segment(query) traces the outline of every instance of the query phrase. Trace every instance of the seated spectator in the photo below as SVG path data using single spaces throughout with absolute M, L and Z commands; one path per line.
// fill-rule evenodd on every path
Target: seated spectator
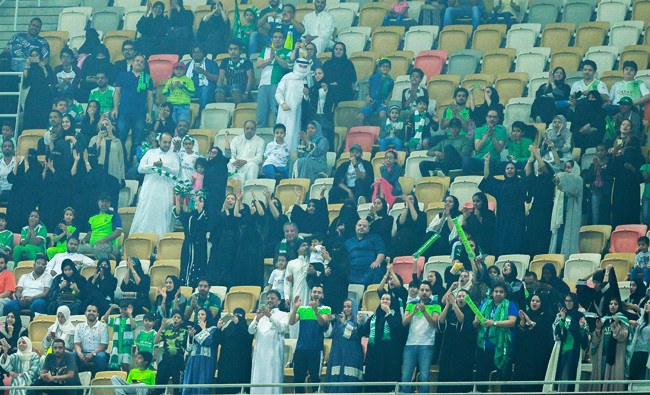
M 22 261 L 23 253 L 25 254 L 27 260 L 35 260 L 38 253 L 45 253 L 47 234 L 47 230 L 44 225 L 40 222 L 40 216 L 38 211 L 35 210 L 30 213 L 28 221 L 28 225 L 22 228 L 19 245 L 15 246 L 13 253 L 13 260 L 16 264 Z
M 634 265 L 631 272 L 630 279 L 632 281 L 636 280 L 641 274 L 646 284 L 650 279 L 650 252 L 648 252 L 648 248 L 650 241 L 647 236 L 642 236 L 637 240 L 638 246 L 638 251 L 636 255 Z
M 322 176 L 327 169 L 327 153 L 329 149 L 329 143 L 327 139 L 323 134 L 322 125 L 316 121 L 311 121 L 307 123 L 306 132 L 300 131 L 299 136 L 301 143 L 298 147 L 297 158 L 294 163 L 294 171 L 293 175 L 299 178 L 309 178 L 312 182 L 317 178 Z
M 61 274 L 62 268 L 62 264 L 67 258 L 73 261 L 77 267 L 77 271 L 82 269 L 80 268 L 94 266 L 94 260 L 84 255 L 77 252 L 78 250 L 79 240 L 77 236 L 72 236 L 67 240 L 66 247 L 66 251 L 54 255 L 50 261 L 49 261 L 46 269 L 53 277 Z
M 205 52 L 201 45 L 195 44 L 191 50 L 192 61 L 186 67 L 185 75 L 192 80 L 195 90 L 195 97 L 199 99 L 199 113 L 195 123 L 195 127 L 199 125 L 202 112 L 206 105 L 213 102 L 215 97 L 215 91 L 218 79 L 219 67 L 214 61 L 206 58 Z
M 256 118 L 259 127 L 266 127 L 269 114 L 271 110 L 273 120 L 277 119 L 278 109 L 278 103 L 276 102 L 275 95 L 278 85 L 284 75 L 288 73 L 290 69 L 289 63 L 294 60 L 294 53 L 290 50 L 284 47 L 286 39 L 286 33 L 281 29 L 273 30 L 272 37 L 272 42 L 270 46 L 263 49 L 258 58 L 255 67 L 262 70 L 258 87 Z
M 454 102 L 444 111 L 440 121 L 440 127 L 443 129 L 447 129 L 452 118 L 456 118 L 460 120 L 462 124 L 460 135 L 463 136 L 467 135 L 468 126 L 470 118 L 470 110 L 467 106 L 467 101 L 469 94 L 465 88 L 457 88 L 454 93 Z
M 64 95 L 75 96 L 75 88 L 79 85 L 80 79 L 80 71 L 76 64 L 72 64 L 75 59 L 74 52 L 67 47 L 61 50 L 60 55 L 61 64 L 55 67 L 53 71 L 54 75 L 56 78 L 56 84 L 52 86 L 53 96 L 60 96 Z
M 145 351 L 141 351 L 136 354 L 134 368 L 130 370 L 126 381 L 120 377 L 115 375 L 111 377 L 111 384 L 123 386 L 129 384 L 133 385 L 128 388 L 115 389 L 115 395 L 121 395 L 133 394 L 140 395 L 147 395 L 149 391 L 146 386 L 155 385 L 156 372 L 150 369 L 150 366 L 153 361 L 153 356 L 151 352 Z
M 146 9 L 144 14 L 137 23 L 137 30 L 140 36 L 136 41 L 137 52 L 143 54 L 147 57 L 153 54 L 158 54 L 165 53 L 167 32 L 169 25 L 169 19 L 164 15 L 165 5 L 163 1 L 157 1 L 152 5 L 151 0 L 147 0 Z M 127 66 L 125 70 L 120 71 L 129 71 L 128 65 L 129 63 L 128 59 L 125 55 L 125 60 L 127 60 Z
M 504 127 L 498 123 L 500 119 L 499 114 L 496 110 L 489 110 L 486 117 L 486 124 L 476 130 L 474 140 L 475 153 L 473 157 L 468 156 L 463 158 L 463 170 L 466 175 L 475 174 L 479 174 L 479 166 L 486 157 L 490 158 L 489 166 L 493 169 L 500 158 L 500 154 L 504 147 L 507 139 L 507 133 Z
M 173 107 L 172 117 L 175 125 L 181 120 L 184 120 L 190 123 L 190 109 L 191 99 L 195 93 L 194 83 L 190 78 L 185 75 L 185 69 L 182 63 L 175 63 L 173 70 L 173 76 L 167 81 L 163 90 L 163 95 L 167 97 L 169 102 Z
M 554 116 L 560 114 L 565 115 L 571 88 L 565 83 L 566 75 L 564 68 L 558 66 L 553 71 L 549 71 L 549 79 L 547 83 L 541 85 L 536 92 L 536 97 L 532 105 L 531 112 L 531 118 L 537 122 L 543 122 L 548 125 L 552 121 Z
M 157 368 L 156 379 L 156 385 L 164 385 L 168 384 L 171 378 L 172 384 L 180 384 L 185 369 L 184 358 L 188 336 L 188 330 L 183 324 L 182 312 L 178 311 L 173 312 L 171 321 L 168 319 L 163 320 L 160 329 L 156 334 L 153 344 L 158 344 L 162 343 L 162 358 Z M 163 393 L 164 389 L 157 389 L 152 392 L 158 395 Z
M 55 341 L 58 339 L 64 341 L 64 346 L 67 351 L 73 352 L 74 348 L 74 338 L 76 326 L 70 321 L 70 309 L 64 305 L 57 309 L 55 322 L 49 327 L 47 333 L 42 341 L 42 345 L 47 354 L 51 352 Z
M 59 306 L 65 305 L 69 307 L 72 314 L 77 316 L 82 310 L 82 304 L 87 294 L 86 289 L 87 282 L 85 278 L 79 274 L 73 261 L 66 259 L 61 266 L 62 272 L 54 278 L 48 293 L 48 314 L 55 314 Z
M 323 64 L 323 71 L 327 77 L 326 82 L 331 86 L 336 87 L 334 99 L 335 106 L 341 101 L 354 100 L 356 97 L 356 88 L 357 76 L 354 64 L 348 59 L 346 45 L 340 41 L 334 44 L 332 52 L 332 58 Z
M 134 256 L 126 259 L 127 269 L 120 287 L 122 294 L 121 300 L 127 300 L 132 304 L 135 315 L 142 314 L 144 308 L 149 308 L 149 293 L 151 281 L 150 276 L 144 273 L 140 260 Z
M 32 346 L 32 342 L 27 336 L 23 336 L 18 340 L 16 353 L 9 355 L 10 345 L 6 342 L 1 342 L 3 353 L 0 359 L 0 365 L 8 374 L 4 380 L 3 385 L 15 387 L 28 386 L 35 380 L 41 364 L 38 352 L 34 352 Z M 24 390 L 12 390 L 11 393 L 24 393 Z
M 108 326 L 103 322 L 98 320 L 98 314 L 96 306 L 92 305 L 88 305 L 85 312 L 86 322 L 77 325 L 75 329 L 74 342 L 75 340 L 75 355 L 76 363 L 80 371 L 91 371 L 93 375 L 99 372 L 107 370 L 109 360 L 109 356 L 106 351 L 108 347 Z
M 44 62 L 41 53 L 38 49 L 31 49 L 26 60 L 23 75 L 23 88 L 29 87 L 31 88 L 27 94 L 23 107 L 23 129 L 42 129 L 47 128 L 48 111 L 52 108 L 52 98 L 50 94 L 50 85 L 55 81 L 55 77 L 51 67 Z
M 382 26 L 402 26 L 404 19 L 409 18 L 408 13 L 409 5 L 406 0 L 398 0 L 392 4 L 390 9 L 382 22 Z
M 187 300 L 184 295 L 181 294 L 181 283 L 178 277 L 173 275 L 167 275 L 164 286 L 158 287 L 158 294 L 155 300 L 152 313 L 155 315 L 157 327 L 158 326 L 163 319 L 171 319 L 172 311 L 177 310 L 185 311 Z
M 394 84 L 393 78 L 389 75 L 391 64 L 390 60 L 386 58 L 378 59 L 376 73 L 371 76 L 368 82 L 368 90 L 366 94 L 366 103 L 357 116 L 357 125 L 363 126 L 365 119 L 375 112 L 379 114 L 379 124 L 383 125 L 387 117 L 387 107 L 392 95 Z
M 14 168 L 18 166 L 14 153 L 15 143 L 11 140 L 6 140 L 1 143 L 2 151 L 2 156 L 0 162 L 0 201 L 7 202 L 10 197 L 12 185 L 8 180 L 8 175 L 13 172 Z M 5 228 L 0 228 L 1 233 Z M 9 248 L 13 247 L 13 243 Z M 6 251 L 4 252 L 8 253 L 11 251 Z M 5 220 L 5 226 L 6 224 L 6 218 Z
M 115 89 L 113 86 L 108 85 L 108 78 L 105 71 L 100 70 L 95 74 L 95 78 L 97 87 L 91 90 L 88 99 L 88 105 L 90 107 L 90 102 L 94 100 L 98 103 L 99 107 L 92 117 L 97 119 L 100 114 L 104 114 L 108 115 L 114 106 L 113 100 Z M 86 114 L 88 114 L 88 107 L 87 108 Z M 96 133 L 93 130 L 93 135 Z
M 282 30 L 286 39 L 283 43 L 283 48 L 293 51 L 297 43 L 301 43 L 302 44 L 300 39 L 305 30 L 304 26 L 299 22 L 294 19 L 296 10 L 294 4 L 284 4 L 281 11 L 279 21 L 277 17 L 274 22 L 267 18 L 265 23 L 261 17 L 259 21 L 260 27 L 264 29 L 268 32 L 272 32 L 273 33 L 278 30 Z
M 413 112 L 417 109 L 417 99 L 424 98 L 429 103 L 429 98 L 427 89 L 421 86 L 422 81 L 424 78 L 424 73 L 420 68 L 415 68 L 411 71 L 410 78 L 410 87 L 403 90 L 401 97 L 401 106 L 407 120 Z
M 23 309 L 29 309 L 33 313 L 45 314 L 47 303 L 46 298 L 53 279 L 50 274 L 45 272 L 47 260 L 44 254 L 37 254 L 34 264 L 34 270 L 30 273 L 21 276 L 15 288 L 15 292 L 14 299 L 8 302 L 4 308 L 4 316 L 11 312 L 17 313 Z
M 205 47 L 207 53 L 212 54 L 213 58 L 220 54 L 225 53 L 228 47 L 226 38 L 230 36 L 230 23 L 222 3 L 218 0 L 208 0 L 206 4 L 210 6 L 211 12 L 203 16 L 199 25 L 196 35 L 196 41 Z
M 257 124 L 252 120 L 247 120 L 244 125 L 244 134 L 236 136 L 230 144 L 231 150 L 231 156 L 229 164 L 229 171 L 232 175 L 231 178 L 241 180 L 243 184 L 247 180 L 257 178 L 263 161 L 264 145 L 264 140 L 256 134 Z
M 335 29 L 335 24 L 333 16 L 325 10 L 326 4 L 326 0 L 315 0 L 314 3 L 315 10 L 303 17 L 302 24 L 304 27 L 304 33 L 302 37 L 306 44 L 313 43 L 317 48 L 317 52 L 327 52 L 333 45 L 332 36 Z
M 565 161 L 572 158 L 572 151 L 571 140 L 572 134 L 566 126 L 566 120 L 564 116 L 560 115 L 556 115 L 553 119 L 553 122 L 545 132 L 540 147 L 540 154 L 544 161 L 550 164 L 554 172 L 562 170 L 561 168 L 554 165 L 555 161 L 552 146 L 556 149 L 558 155 L 561 161 Z
M 381 129 L 379 135 L 379 151 L 386 151 L 389 145 L 393 145 L 396 150 L 403 151 L 404 147 L 405 129 L 404 122 L 400 120 L 400 107 L 393 105 L 388 109 L 388 117 L 385 124 Z
M 118 308 L 114 303 L 102 318 L 102 322 L 113 328 L 113 333 L 112 346 L 110 354 L 109 367 L 112 369 L 119 369 L 123 371 L 128 370 L 131 363 L 131 359 L 132 349 L 134 345 L 134 332 L 136 328 L 136 324 L 133 318 L 133 308 L 127 300 L 122 300 L 119 305 L 119 316 L 115 317 L 110 317 L 111 313 Z
M 190 51 L 190 45 L 194 40 L 193 28 L 194 18 L 192 11 L 184 8 L 183 0 L 170 0 L 170 10 L 168 18 L 168 27 L 166 40 L 164 49 L 166 53 L 178 54 L 180 59 Z
M 512 25 L 511 19 L 515 17 L 520 10 L 520 5 L 518 0 L 499 0 L 494 6 L 490 19 L 489 23 L 493 24 L 500 23 L 499 19 L 503 18 L 503 21 L 508 27 Z
M 2 130 L 0 136 L 0 144 L 6 141 L 12 141 L 14 149 L 17 147 L 17 141 L 15 137 L 15 132 L 14 127 L 15 123 L 10 120 L 5 120 L 2 124 Z
M 80 81 L 80 85 L 76 92 L 75 98 L 80 101 L 86 101 L 89 96 L 90 92 L 98 86 L 96 76 L 99 72 L 103 72 L 110 83 L 114 81 L 116 76 L 113 66 L 110 61 L 110 54 L 107 48 L 103 45 L 98 47 L 95 53 L 86 57 L 81 68 L 79 77 Z
M 288 146 L 290 152 L 296 152 L 299 140 L 299 133 L 301 130 L 302 106 L 305 97 L 309 92 L 308 88 L 311 78 L 311 74 L 309 62 L 303 58 L 297 58 L 293 66 L 293 71 L 283 76 L 278 85 L 275 94 L 275 100 L 279 107 L 276 122 L 285 125 L 287 134 L 286 138 Z
M 431 172 L 442 171 L 446 176 L 453 169 L 458 169 L 462 168 L 463 158 L 471 156 L 472 150 L 472 146 L 470 140 L 460 135 L 462 124 L 461 120 L 457 118 L 452 118 L 449 122 L 449 136 L 427 151 L 427 156 L 433 157 L 433 160 L 427 160 L 419 163 L 419 168 L 423 177 L 427 177 L 431 176 Z
M 338 166 L 334 175 L 333 187 L 329 191 L 329 200 L 330 204 L 340 203 L 348 199 L 356 202 L 362 198 L 363 202 L 368 201 L 371 195 L 371 186 L 374 181 L 374 173 L 373 168 L 369 161 L 362 159 L 363 152 L 360 145 L 356 144 L 350 147 L 350 160 L 344 162 Z
M 345 241 L 345 246 L 348 252 L 350 261 L 350 284 L 362 284 L 366 286 L 370 284 L 378 283 L 383 275 L 385 268 L 381 267 L 385 259 L 386 249 L 382 239 L 378 236 L 373 234 L 369 234 L 369 222 L 363 218 L 357 221 L 355 229 L 356 236 Z
M 481 17 L 485 16 L 486 12 L 483 0 L 457 0 L 450 3 L 448 3 L 448 7 L 444 13 L 444 21 L 443 19 L 444 26 L 452 25 L 455 23 L 455 19 L 461 17 L 471 17 L 473 28 L 475 31 L 481 21 Z
M 410 151 L 419 150 L 427 150 L 431 146 L 436 144 L 446 138 L 445 134 L 439 127 L 438 118 L 428 113 L 428 102 L 422 98 L 417 98 L 417 107 L 407 122 L 405 131 L 406 137 L 405 136 L 406 144 Z
M 635 107 L 631 98 L 627 96 L 621 97 L 618 103 L 620 111 L 614 116 L 614 130 L 620 130 L 621 123 L 625 120 L 629 120 L 632 124 L 632 135 L 640 139 L 642 138 L 641 134 L 642 128 L 642 123 L 640 113 L 636 111 Z
M 623 62 L 623 80 L 615 83 L 612 87 L 609 97 L 611 104 L 614 105 L 621 104 L 620 102 L 624 97 L 628 97 L 631 99 L 635 109 L 642 113 L 646 102 L 650 101 L 650 90 L 645 82 L 641 80 L 635 80 L 638 69 L 636 62 L 630 60 Z M 615 108 L 613 112 L 617 112 Z M 611 115 L 612 111 L 608 111 Z
M 109 255 L 119 256 L 118 242 L 117 239 L 122 233 L 122 221 L 120 215 L 115 210 L 111 208 L 111 200 L 110 195 L 106 193 L 101 193 L 97 201 L 99 212 L 89 218 L 88 223 L 90 230 L 82 241 L 79 249 L 79 253 L 84 254 L 93 254 L 96 259 L 109 258 Z
M 518 171 L 523 171 L 527 162 L 531 155 L 529 147 L 534 144 L 532 140 L 524 136 L 524 131 L 526 127 L 526 124 L 520 121 L 516 121 L 512 124 L 511 133 L 506 144 L 506 148 L 508 151 L 507 161 L 500 161 L 497 165 L 497 173 L 505 172 L 505 166 L 509 163 L 513 163 Z
M 19 313 L 9 312 L 6 316 L 4 327 L 0 328 L 0 343 L 5 344 L 10 347 L 5 352 L 7 355 L 16 353 L 17 349 L 17 344 L 21 336 L 25 336 L 27 333 L 27 329 L 23 328 L 22 321 Z
M 274 126 L 274 140 L 267 144 L 264 154 L 261 172 L 269 179 L 276 179 L 276 173 L 280 174 L 281 179 L 288 178 L 289 174 L 288 162 L 290 158 L 287 142 L 284 139 L 286 135 L 286 127 L 280 123 Z
M 98 261 L 96 271 L 88 280 L 88 296 L 86 302 L 97 306 L 99 314 L 104 314 L 112 304 L 118 281 L 111 272 L 111 265 L 109 259 L 103 258 Z
M 45 386 L 52 387 L 81 385 L 78 374 L 77 363 L 73 354 L 65 351 L 65 342 L 61 339 L 55 339 L 52 348 L 52 353 L 46 355 L 38 378 L 32 382 L 32 386 Z M 55 391 L 30 390 L 29 393 L 32 394 L 59 392 Z
M 571 88 L 569 102 L 571 106 L 575 106 L 575 102 L 583 96 L 586 96 L 587 92 L 591 90 L 595 90 L 599 92 L 603 101 L 606 102 L 609 98 L 609 92 L 604 82 L 594 79 L 597 71 L 597 66 L 595 62 L 591 60 L 584 60 L 581 65 L 581 70 L 583 74 L 583 80 L 576 81 Z
M 373 201 L 378 197 L 384 198 L 391 207 L 395 200 L 395 199 L 403 194 L 402 188 L 399 182 L 399 178 L 402 173 L 402 168 L 397 162 L 398 157 L 397 153 L 394 149 L 390 149 L 386 152 L 383 164 L 380 168 L 380 176 L 374 184 L 372 200 Z
M 471 85 L 469 89 L 470 109 L 470 117 L 474 122 L 477 128 L 483 126 L 486 122 L 486 117 L 489 110 L 496 110 L 500 118 L 499 124 L 502 124 L 503 120 L 503 116 L 505 109 L 504 105 L 499 102 L 499 94 L 495 87 L 489 86 L 485 88 L 481 88 L 479 84 Z M 476 107 L 474 92 L 476 85 L 478 85 L 477 89 L 480 90 L 484 97 L 484 101 L 480 106 Z
M 603 102 L 598 92 L 594 91 L 590 91 L 586 93 L 586 98 L 578 101 L 575 106 L 571 106 L 568 115 L 568 119 L 571 123 L 571 131 L 573 139 L 573 146 L 579 148 L 584 152 L 589 148 L 595 148 L 598 144 L 602 142 L 605 135 L 606 125 L 606 115 L 603 109 Z
M 48 258 L 51 259 L 58 253 L 66 252 L 67 247 L 66 246 L 69 238 L 74 236 L 78 237 L 78 232 L 76 226 L 74 225 L 75 217 L 75 210 L 68 206 L 64 211 L 62 222 L 60 222 L 56 228 L 51 242 L 56 245 L 47 249 Z
M 35 49 L 42 55 L 43 60 L 49 63 L 50 53 L 50 47 L 46 39 L 39 36 L 42 25 L 42 20 L 37 17 L 31 19 L 27 32 L 23 33 L 17 33 L 12 36 L 5 47 L 4 52 L 10 52 L 12 60 L 12 67 L 14 71 L 22 72 L 27 67 L 26 60 L 31 56 L 31 52 Z
M 184 316 L 186 321 L 189 321 L 192 313 L 195 313 L 194 324 L 197 324 L 197 314 L 200 309 L 204 309 L 208 311 L 212 314 L 212 319 L 214 320 L 218 319 L 221 311 L 222 301 L 217 295 L 210 292 L 210 282 L 204 278 L 199 280 L 198 287 L 197 286 L 198 292 L 192 295 L 188 304 L 184 311 Z
M 255 81 L 252 64 L 241 51 L 242 47 L 239 42 L 234 41 L 229 44 L 228 51 L 230 58 L 222 60 L 219 70 L 219 76 L 216 89 L 216 102 L 224 102 L 227 97 L 231 97 L 235 105 L 248 100 L 251 90 L 253 90 Z

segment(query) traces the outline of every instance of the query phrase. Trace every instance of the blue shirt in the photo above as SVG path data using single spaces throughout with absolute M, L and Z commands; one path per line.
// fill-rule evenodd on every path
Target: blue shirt
M 293 44 L 292 48 L 287 48 L 285 45 L 285 48 L 292 50 L 294 46 L 295 48 L 295 43 L 299 41 L 301 34 L 298 32 L 293 24 L 286 25 L 286 24 L 274 22 L 270 22 L 269 24 L 271 28 L 270 31 L 271 33 L 277 29 L 275 28 L 281 27 L 285 34 L 285 36 L 288 36 L 290 31 L 292 32 L 293 36 Z
M 490 330 L 492 330 L 492 327 L 487 327 L 485 337 L 485 349 L 495 349 L 495 346 L 489 339 Z M 510 301 L 508 311 L 508 316 L 514 316 L 518 317 L 519 315 L 518 309 L 516 305 L 513 301 Z M 494 315 L 496 312 L 498 306 L 495 306 L 489 315 L 484 318 L 494 320 Z M 515 332 L 514 327 L 510 329 L 511 340 L 512 338 L 514 341 Z M 479 310 L 483 308 L 484 304 L 488 302 L 487 300 L 480 305 Z
M 147 93 L 154 90 L 153 79 L 147 74 L 143 72 L 142 74 L 147 88 L 139 92 L 137 90 L 140 78 L 135 76 L 132 72 L 121 72 L 118 76 L 115 86 L 121 88 L 120 97 L 119 114 L 145 114 L 148 112 L 147 103 Z
M 39 50 L 42 59 L 50 58 L 50 48 L 48 42 L 43 37 L 37 36 L 30 39 L 27 33 L 17 33 L 11 38 L 6 47 L 11 51 L 12 57 L 25 59 L 29 57 L 30 52 L 34 49 Z
M 318 322 L 314 311 L 310 305 L 298 307 L 297 313 L 299 314 L 299 335 L 296 346 L 296 350 L 323 350 L 324 333 L 329 325 L 321 326 Z M 321 315 L 331 314 L 331 307 L 320 305 L 318 309 Z
M 350 283 L 357 284 L 363 284 L 367 278 L 371 271 L 370 266 L 377 258 L 377 254 L 386 254 L 386 249 L 383 240 L 378 236 L 374 234 L 366 234 L 364 238 L 360 240 L 355 236 L 344 243 L 349 255 L 350 263 Z
M 394 86 L 394 82 L 392 78 L 388 75 L 384 78 L 378 73 L 372 75 L 369 79 L 369 95 L 378 105 L 383 105 L 385 100 L 389 97 L 392 91 Z

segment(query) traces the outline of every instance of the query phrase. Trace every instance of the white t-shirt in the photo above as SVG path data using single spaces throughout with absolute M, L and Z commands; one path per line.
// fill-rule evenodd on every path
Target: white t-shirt
M 265 160 L 264 165 L 272 165 L 276 167 L 287 167 L 288 162 L 290 158 L 290 154 L 288 148 L 288 144 L 286 141 L 281 145 L 274 141 L 270 141 L 267 145 L 265 149 L 264 156 Z
M 180 163 L 179 179 L 185 181 L 185 180 L 190 181 L 192 175 L 195 171 L 194 167 L 196 159 L 203 156 L 196 151 L 191 154 L 187 154 L 184 150 L 179 151 Z
M 62 69 L 62 70 L 57 73 L 56 76 L 59 84 L 60 83 L 64 82 L 64 80 L 69 80 L 70 82 L 75 79 L 76 75 L 76 74 L 73 68 L 68 72 Z
M 38 279 L 34 279 L 34 273 L 32 272 L 25 275 L 21 276 L 16 287 L 22 287 L 22 296 L 32 297 L 40 294 L 44 292 L 45 288 L 50 288 L 53 280 L 52 276 L 48 272 L 44 272 Z
M 272 272 L 269 277 L 268 284 L 271 285 L 272 289 L 278 291 L 281 295 L 282 300 L 285 298 L 284 293 L 285 270 L 280 270 L 276 268 Z
M 316 251 L 311 251 L 310 254 L 310 263 L 323 263 L 323 259 L 321 253 L 322 245 L 319 245 L 315 246 Z
M 619 81 L 615 83 L 612 87 L 610 95 L 610 101 L 614 104 L 618 104 L 621 98 L 626 96 L 631 98 L 633 101 L 637 100 L 646 95 L 650 94 L 650 90 L 645 82 L 638 80 L 632 81 Z
M 349 166 L 347 170 L 346 177 L 346 186 L 350 188 L 354 187 L 356 185 L 356 181 L 357 177 L 353 163 L 350 160 Z M 358 168 L 360 172 L 365 172 L 365 170 L 362 163 L 359 163 Z
M 574 94 L 577 92 L 583 92 L 584 96 L 588 90 L 596 90 L 602 94 L 609 95 L 609 92 L 604 82 L 595 79 L 589 84 L 585 84 L 584 80 L 580 80 L 576 82 L 572 85 L 570 93 Z
M 271 85 L 271 78 L 273 67 L 273 61 L 264 67 L 261 72 L 259 84 L 258 86 Z M 270 48 L 265 48 L 263 51 L 263 55 L 262 59 L 265 60 L 269 59 L 271 54 Z

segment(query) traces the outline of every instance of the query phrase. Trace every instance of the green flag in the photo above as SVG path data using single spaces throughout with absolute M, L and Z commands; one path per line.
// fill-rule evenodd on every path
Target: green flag
M 237 40 L 241 40 L 242 38 L 242 32 L 240 18 L 239 9 L 237 0 L 235 0 L 235 12 L 233 28 L 233 37 L 237 39 Z

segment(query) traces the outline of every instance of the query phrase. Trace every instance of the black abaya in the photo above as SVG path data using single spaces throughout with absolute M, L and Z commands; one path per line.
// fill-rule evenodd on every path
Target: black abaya
M 70 185 L 72 178 L 69 169 L 62 169 L 55 167 L 55 172 L 48 170 L 43 183 L 43 187 L 47 194 L 47 198 L 43 199 L 39 206 L 39 210 L 42 222 L 49 229 L 56 229 L 62 218 L 64 209 L 69 206 L 72 197 Z
M 325 273 L 320 277 L 324 287 L 324 304 L 331 307 L 333 314 L 339 314 L 342 310 L 343 302 L 348 298 L 348 290 L 350 269 L 350 265 L 346 250 L 343 243 L 336 243 L 331 246 L 327 245 L 327 250 L 332 258 L 328 265 L 331 272 L 329 276 Z
M 234 286 L 235 277 L 237 268 L 232 266 L 237 263 L 236 258 L 241 235 L 241 228 L 242 218 L 227 214 L 222 212 L 217 215 L 215 221 L 213 222 L 215 230 L 211 231 L 211 239 L 212 245 L 207 270 L 207 274 L 210 279 L 211 284 L 229 287 Z
M 292 222 L 295 222 L 298 226 L 299 232 L 309 234 L 326 233 L 329 223 L 329 215 L 327 205 L 327 201 L 324 197 L 318 200 L 312 198 L 309 202 L 315 204 L 315 211 L 313 214 L 309 214 L 307 210 L 303 210 L 299 205 L 294 205 L 291 213 L 292 217 Z
M 477 334 L 476 330 L 473 326 L 474 314 L 468 306 L 462 309 L 464 317 L 463 322 L 459 323 L 455 313 L 451 307 L 450 307 L 444 324 L 440 324 L 439 330 L 442 334 L 442 342 L 439 360 L 439 372 L 438 381 L 443 382 L 471 382 L 473 379 L 474 359 L 476 346 L 476 338 Z M 472 388 L 470 384 L 469 386 L 438 386 L 438 392 L 470 392 Z
M 206 275 L 207 263 L 207 241 L 208 219 L 205 210 L 201 211 L 194 210 L 190 212 L 183 212 L 178 216 L 183 226 L 185 236 L 182 247 L 181 254 L 181 266 L 179 278 L 184 285 L 194 288 L 198 286 L 199 279 Z
M 400 319 L 395 313 L 387 316 L 380 306 L 375 313 L 376 319 L 375 341 L 373 345 L 368 342 L 365 361 L 364 365 L 365 369 L 364 382 L 382 382 L 399 381 L 401 377 L 401 357 L 403 353 L 403 344 L 400 340 L 402 337 L 402 324 Z M 370 337 L 372 317 L 369 317 L 359 329 L 359 334 L 363 337 Z M 378 392 L 389 393 L 394 387 L 382 387 L 366 386 L 364 392 Z M 390 331 L 390 339 L 383 340 L 384 329 L 384 325 L 389 325 Z
M 618 225 L 629 224 L 636 224 L 640 222 L 640 184 L 643 180 L 639 170 L 644 162 L 638 139 L 632 137 L 627 143 L 622 155 L 616 156 L 612 159 L 611 163 L 607 168 L 608 174 L 610 171 L 614 179 L 614 184 L 612 196 L 612 202 L 621 209 L 612 209 L 612 229 L 615 229 Z M 627 163 L 632 164 L 634 171 L 625 167 Z
M 528 198 L 532 200 L 532 204 L 526 219 L 526 243 L 528 252 L 531 256 L 548 253 L 550 244 L 551 237 L 550 224 L 552 211 L 554 203 L 555 189 L 555 185 L 552 180 L 553 177 L 546 172 L 537 176 L 531 174 L 527 176 L 529 189 L 528 190 Z
M 236 261 L 241 267 L 234 270 L 236 274 L 233 285 L 253 285 L 264 286 L 264 249 L 267 232 L 267 227 L 268 217 L 264 216 L 260 216 L 257 212 L 251 215 L 247 209 L 242 215 L 242 222 L 241 238 L 238 243 L 238 253 Z
M 233 320 L 225 327 L 220 330 L 215 331 L 214 335 L 221 348 L 217 367 L 218 369 L 218 375 L 216 379 L 216 384 L 239 384 L 250 383 L 252 362 L 252 347 L 253 335 L 249 334 L 247 322 L 244 318 L 240 318 L 236 325 Z M 216 392 L 220 393 L 237 393 L 240 388 L 226 388 Z
M 531 329 L 522 329 L 520 325 L 516 324 L 514 344 L 515 349 L 514 356 L 514 368 L 513 381 L 543 381 L 549 361 L 554 342 L 552 334 L 552 324 L 555 317 L 548 312 L 539 314 L 535 314 L 529 310 L 528 314 L 530 319 L 537 324 Z M 520 392 L 542 392 L 542 385 L 537 386 L 518 386 Z M 534 350 L 529 349 L 534 344 Z
M 467 226 L 474 241 L 475 239 L 484 253 L 488 255 L 492 254 L 494 246 L 494 231 L 496 224 L 496 217 L 493 210 L 485 209 L 481 210 L 481 221 L 473 211 L 467 221 Z
M 42 191 L 43 190 L 42 167 L 35 156 L 29 156 L 24 159 L 29 160 L 30 165 L 26 173 L 24 162 L 19 165 L 15 175 L 13 171 L 8 174 L 7 181 L 12 184 L 8 205 L 7 214 L 8 229 L 15 233 L 20 233 L 27 220 L 31 211 L 35 209 L 39 204 Z
M 209 160 L 204 175 L 203 188 L 207 194 L 205 202 L 205 209 L 209 218 L 213 219 L 213 225 L 216 224 L 216 220 L 222 208 L 223 202 L 225 198 L 228 175 L 227 165 L 229 161 L 229 156 L 225 157 L 220 148 L 215 148 L 219 151 L 214 158 Z
M 47 77 L 41 67 L 37 64 L 31 64 L 28 73 L 23 82 L 23 88 L 30 87 L 30 89 L 25 100 L 24 106 L 23 123 L 23 130 L 30 129 L 45 129 L 49 127 L 49 112 L 52 107 L 52 101 L 49 86 L 53 81 L 54 74 L 50 66 L 45 66 L 47 73 Z

